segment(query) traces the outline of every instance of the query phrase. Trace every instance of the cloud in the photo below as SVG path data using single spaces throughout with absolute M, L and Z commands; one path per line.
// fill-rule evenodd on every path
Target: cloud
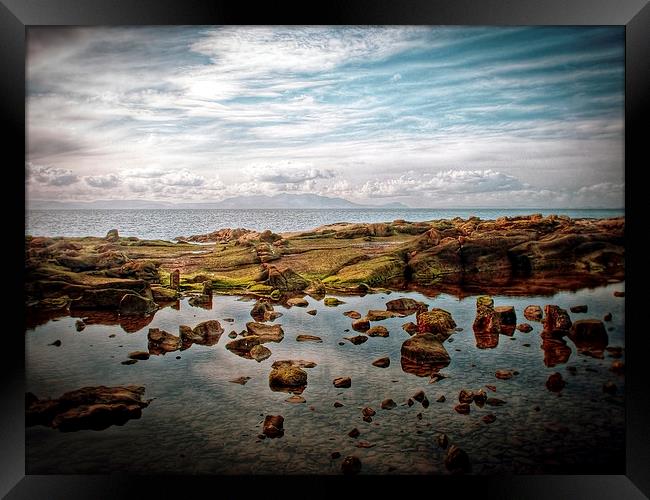
M 331 179 L 336 175 L 334 171 L 330 169 L 322 169 L 305 166 L 301 166 L 293 165 L 290 161 L 283 164 L 260 164 L 252 165 L 246 169 L 246 175 L 254 181 L 258 182 L 274 184 L 299 184 L 320 179 Z
M 119 186 L 122 182 L 121 177 L 116 174 L 108 174 L 106 175 L 92 176 L 88 176 L 84 178 L 85 182 L 90 186 L 96 188 L 108 189 L 113 188 Z
M 41 184 L 52 186 L 64 187 L 78 182 L 80 178 L 69 169 L 55 168 L 47 166 L 41 166 L 29 164 L 27 170 L 29 179 Z
M 510 191 L 526 187 L 516 177 L 489 169 L 487 170 L 448 170 L 431 174 L 427 173 L 404 175 L 397 178 L 391 178 L 383 180 L 368 181 L 360 188 L 359 192 L 373 197 L 396 197 L 420 195 L 431 196 L 442 193 L 449 194 L 484 193 L 498 191 Z

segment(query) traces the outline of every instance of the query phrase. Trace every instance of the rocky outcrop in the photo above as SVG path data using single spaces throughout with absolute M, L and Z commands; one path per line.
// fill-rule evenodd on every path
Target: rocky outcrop
M 155 311 L 159 308 L 153 300 L 152 300 L 133 293 L 127 293 L 122 298 L 119 304 L 118 311 L 121 316 L 145 316 Z
M 571 327 L 572 323 L 569 315 L 565 309 L 563 309 L 556 305 L 546 305 L 544 309 L 544 318 L 542 322 L 545 332 L 561 331 L 568 332 Z
M 75 431 L 84 429 L 101 430 L 114 425 L 124 425 L 128 420 L 141 418 L 142 409 L 148 406 L 149 402 L 142 399 L 146 388 L 140 386 L 129 385 L 125 386 L 109 387 L 104 386 L 86 387 L 65 393 L 57 399 L 47 399 L 39 400 L 35 395 L 28 393 L 26 399 L 26 426 L 41 425 L 47 426 L 64 431 Z
M 281 269 L 275 266 L 267 265 L 268 274 L 268 278 L 264 283 L 270 286 L 281 291 L 301 291 L 306 289 L 310 283 L 304 278 L 290 268 Z
M 478 296 L 476 303 L 476 316 L 473 325 L 473 329 L 476 341 L 476 346 L 481 349 L 487 349 L 497 347 L 501 328 L 499 318 L 494 309 L 494 302 L 492 298 L 488 296 Z
M 532 321 L 541 321 L 543 316 L 543 312 L 541 307 L 536 305 L 528 305 L 524 310 L 524 316 L 527 320 Z

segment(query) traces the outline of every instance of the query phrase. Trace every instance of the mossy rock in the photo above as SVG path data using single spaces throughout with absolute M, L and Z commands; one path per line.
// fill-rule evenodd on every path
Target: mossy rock
M 340 286 L 347 286 L 363 284 L 370 286 L 386 284 L 396 280 L 403 280 L 405 272 L 405 265 L 403 261 L 396 256 L 386 255 L 367 260 L 348 266 L 344 267 L 334 275 L 324 279 L 323 283 L 327 285 Z

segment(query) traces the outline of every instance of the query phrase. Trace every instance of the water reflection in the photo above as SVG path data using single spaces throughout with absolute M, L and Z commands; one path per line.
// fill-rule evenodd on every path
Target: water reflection
M 487 331 L 475 331 L 474 334 L 476 343 L 476 347 L 480 349 L 490 349 L 494 348 L 498 346 L 499 338 L 499 333 Z
M 419 377 L 426 377 L 434 375 L 443 368 L 449 365 L 449 362 L 442 363 L 438 362 L 417 361 L 401 356 L 401 367 L 404 372 L 415 375 Z
M 559 338 L 548 337 L 542 339 L 542 343 L 541 347 L 544 352 L 544 364 L 548 367 L 553 367 L 557 365 L 566 363 L 569 359 L 572 352 L 571 348 L 566 343 L 563 339 Z
M 153 321 L 155 313 L 145 316 L 120 316 L 117 311 L 90 311 L 84 310 L 83 313 L 76 312 L 71 313 L 71 317 L 80 318 L 88 325 L 119 325 L 126 333 L 134 333 L 146 327 Z

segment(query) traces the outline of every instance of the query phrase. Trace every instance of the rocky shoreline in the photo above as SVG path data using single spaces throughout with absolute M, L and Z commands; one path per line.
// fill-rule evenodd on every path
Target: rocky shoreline
M 159 307 L 172 304 L 183 294 L 192 295 L 193 305 L 209 307 L 208 297 L 213 293 L 248 295 L 284 302 L 305 294 L 318 298 L 328 293 L 362 294 L 385 290 L 417 290 L 432 294 L 444 292 L 460 295 L 475 292 L 490 294 L 501 293 L 514 295 L 547 294 L 624 280 L 624 240 L 625 222 L 623 217 L 604 219 L 572 219 L 562 216 L 531 215 L 487 220 L 476 218 L 412 222 L 398 220 L 388 223 L 356 224 L 341 223 L 320 227 L 308 232 L 279 234 L 238 229 L 223 229 L 209 234 L 178 238 L 176 243 L 119 236 L 118 230 L 112 230 L 103 238 L 25 237 L 25 285 L 28 322 L 39 323 L 39 318 L 85 311 L 102 311 L 127 325 L 149 315 Z

